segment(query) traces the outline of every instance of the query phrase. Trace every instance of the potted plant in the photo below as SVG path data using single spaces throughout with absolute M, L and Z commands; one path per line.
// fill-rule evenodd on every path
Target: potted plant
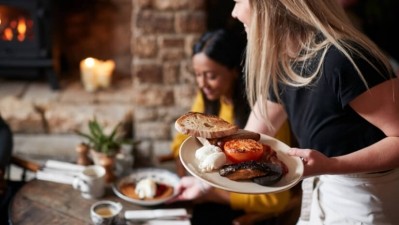
M 108 183 L 115 180 L 115 170 L 116 156 L 120 151 L 122 143 L 127 143 L 121 136 L 118 132 L 121 125 L 121 123 L 119 123 L 112 129 L 111 133 L 107 134 L 104 129 L 95 117 L 93 120 L 89 120 L 88 125 L 88 134 L 80 131 L 76 131 L 76 133 L 86 139 L 88 143 L 83 143 L 89 147 L 90 154 L 94 163 L 95 164 L 103 166 L 106 170 L 106 175 L 105 179 Z
M 100 125 L 100 124 L 96 118 L 92 119 L 94 120 L 89 120 L 88 125 L 89 131 L 88 133 L 84 133 L 80 131 L 76 131 L 77 134 L 87 139 L 87 143 L 91 150 L 98 153 L 103 154 L 107 156 L 115 156 L 120 150 L 122 144 L 127 142 L 123 139 L 118 131 L 122 123 L 118 123 L 112 130 L 110 134 L 108 134 L 104 131 L 104 127 Z

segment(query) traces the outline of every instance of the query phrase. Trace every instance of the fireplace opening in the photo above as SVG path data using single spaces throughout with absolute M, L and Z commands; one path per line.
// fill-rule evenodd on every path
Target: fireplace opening
M 28 11 L 13 7 L 0 6 L 0 30 L 1 40 L 7 42 L 12 42 L 16 41 L 17 42 L 32 41 L 34 37 L 33 32 L 33 21 Z
M 10 1 L 4 0 L 0 0 L 0 76 L 10 78 L 37 79 L 43 75 L 47 78 L 52 89 L 59 89 L 57 65 L 57 60 L 53 51 L 52 36 L 52 22 L 53 20 L 51 0 L 16 0 Z

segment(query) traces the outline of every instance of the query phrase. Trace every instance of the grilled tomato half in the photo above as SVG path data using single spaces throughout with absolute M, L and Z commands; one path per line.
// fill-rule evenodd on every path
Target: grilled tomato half
M 224 152 L 229 160 L 235 163 L 247 161 L 252 160 L 257 160 L 261 158 L 264 152 L 264 145 L 254 140 L 250 139 L 234 139 L 232 140 L 227 141 L 223 144 L 223 148 Z

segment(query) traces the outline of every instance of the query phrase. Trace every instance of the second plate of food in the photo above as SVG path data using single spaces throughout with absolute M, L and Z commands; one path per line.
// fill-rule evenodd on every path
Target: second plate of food
M 275 184 L 270 186 L 264 186 L 257 184 L 250 180 L 238 181 L 231 180 L 226 177 L 220 176 L 218 170 L 210 172 L 203 172 L 198 168 L 199 162 L 195 157 L 195 153 L 202 145 L 196 138 L 192 137 L 187 138 L 181 146 L 180 151 L 180 159 L 185 168 L 194 176 L 215 187 L 229 191 L 239 193 L 256 194 L 277 193 L 289 189 L 299 182 L 302 177 L 304 167 L 302 162 L 299 157 L 293 157 L 287 154 L 290 147 L 282 142 L 276 139 L 266 135 L 261 135 L 260 142 L 269 146 L 277 153 L 277 157 L 288 167 L 288 173 L 283 176 L 282 179 Z
M 135 169 L 132 173 L 127 176 L 120 179 L 114 183 L 112 188 L 115 194 L 119 197 L 127 201 L 140 205 L 147 206 L 151 206 L 161 204 L 169 200 L 177 195 L 176 186 L 179 182 L 180 178 L 174 173 L 168 170 L 157 168 L 143 168 L 139 169 Z M 156 193 L 154 197 L 150 198 L 139 198 L 138 194 L 135 192 L 136 184 L 140 181 L 146 179 L 155 182 L 156 186 Z

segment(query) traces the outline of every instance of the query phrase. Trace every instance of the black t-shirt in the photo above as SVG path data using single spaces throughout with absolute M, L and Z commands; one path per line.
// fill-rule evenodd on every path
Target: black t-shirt
M 300 147 L 314 149 L 322 152 L 328 156 L 338 156 L 353 152 L 357 150 L 370 145 L 380 140 L 385 137 L 383 132 L 358 115 L 349 105 L 352 100 L 367 90 L 366 86 L 348 59 L 334 47 L 330 47 L 325 57 L 323 66 L 317 79 L 310 85 L 306 87 L 295 87 L 280 85 L 279 91 L 281 100 L 288 115 L 292 130 L 298 141 Z M 365 77 L 369 88 L 371 88 L 389 79 L 390 76 L 383 76 L 362 59 L 356 57 L 355 61 Z M 305 73 L 311 72 L 321 58 L 317 57 L 304 65 L 296 65 L 296 70 Z M 272 101 L 276 101 L 275 96 L 271 96 Z

